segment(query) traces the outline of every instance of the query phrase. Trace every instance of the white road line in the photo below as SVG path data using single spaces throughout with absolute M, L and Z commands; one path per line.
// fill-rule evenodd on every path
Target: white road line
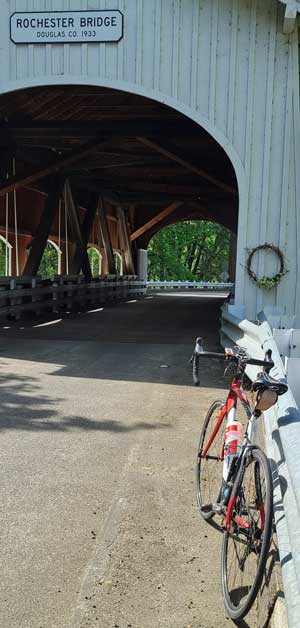
M 86 598 L 89 598 L 94 588 L 95 584 L 104 578 L 109 564 L 111 549 L 118 535 L 119 529 L 123 514 L 127 506 L 127 500 L 124 498 L 116 498 L 112 504 L 104 527 L 103 538 L 101 542 L 98 546 L 95 554 L 92 560 L 87 567 L 83 579 L 77 606 L 75 607 L 69 628 L 80 628 L 87 609 L 87 602 Z
M 34 326 L 34 328 L 40 328 L 53 325 L 58 323 L 62 322 L 62 319 L 57 319 L 55 320 L 40 324 Z

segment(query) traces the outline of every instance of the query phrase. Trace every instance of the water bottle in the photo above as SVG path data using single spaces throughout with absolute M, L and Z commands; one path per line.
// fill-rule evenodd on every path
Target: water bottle
M 244 429 L 242 424 L 239 421 L 233 420 L 227 424 L 225 432 L 224 457 L 223 477 L 226 484 L 229 475 L 230 469 L 232 465 L 234 459 L 238 457 L 242 444 L 243 440 L 243 435 Z

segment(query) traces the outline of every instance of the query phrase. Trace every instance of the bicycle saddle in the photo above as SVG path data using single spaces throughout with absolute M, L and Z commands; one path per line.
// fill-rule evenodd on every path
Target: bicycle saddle
M 275 379 L 268 374 L 262 371 L 254 382 L 252 387 L 255 392 L 261 392 L 264 390 L 270 390 L 276 393 L 278 396 L 286 393 L 288 389 L 288 385 L 284 381 Z

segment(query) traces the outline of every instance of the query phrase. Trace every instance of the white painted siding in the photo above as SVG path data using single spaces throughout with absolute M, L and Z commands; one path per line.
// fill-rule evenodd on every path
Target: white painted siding
M 284 6 L 272 0 L 0 0 L 0 93 L 36 84 L 75 83 L 105 85 L 147 95 L 179 109 L 203 125 L 226 150 L 235 168 L 239 185 L 240 201 L 237 278 L 237 301 L 247 305 L 247 315 L 253 317 L 264 304 L 286 304 L 288 313 L 293 313 L 295 307 L 300 315 L 300 257 L 298 253 L 300 238 L 300 185 L 297 176 L 300 153 L 299 131 L 300 127 L 298 61 L 298 31 L 290 37 L 282 33 Z M 120 9 L 124 15 L 124 39 L 117 44 L 61 44 L 15 45 L 9 41 L 9 15 L 15 11 L 93 9 Z M 248 280 L 245 270 L 246 250 L 266 241 L 278 243 L 287 255 L 289 272 L 277 290 L 265 293 Z M 262 254 L 256 263 L 260 274 L 272 274 L 273 261 Z

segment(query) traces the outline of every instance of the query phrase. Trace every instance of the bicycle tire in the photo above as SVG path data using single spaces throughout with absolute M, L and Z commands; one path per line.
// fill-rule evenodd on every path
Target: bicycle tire
M 236 621 L 241 619 L 248 614 L 256 598 L 261 586 L 268 556 L 272 533 L 273 507 L 273 500 L 272 477 L 269 463 L 263 451 L 256 446 L 248 451 L 244 459 L 242 469 L 233 488 L 233 492 L 236 496 L 236 500 L 232 515 L 230 533 L 226 530 L 223 535 L 222 554 L 222 588 L 225 608 L 230 618 Z M 234 574 L 240 573 L 240 583 L 239 587 L 230 585 L 229 564 L 229 554 L 233 549 L 233 559 L 240 569 L 235 570 Z M 250 483 L 252 474 L 253 484 L 249 486 L 248 499 L 246 483 L 249 475 Z M 261 470 L 265 483 L 265 497 L 262 493 L 262 479 L 260 475 Z M 245 524 L 247 515 L 249 519 L 249 529 L 245 533 Z M 244 522 L 242 528 L 236 521 L 237 517 Z M 257 522 L 251 512 L 257 512 Z M 250 467 L 253 463 L 253 475 Z M 253 556 L 253 564 L 249 560 Z M 246 569 L 249 569 L 249 575 L 247 575 Z
M 223 460 L 210 460 L 211 464 L 204 471 L 205 463 L 209 461 L 202 458 L 201 454 L 205 445 L 209 438 L 216 420 L 214 416 L 216 412 L 216 419 L 219 417 L 221 410 L 224 406 L 224 402 L 220 400 L 216 400 L 212 404 L 209 409 L 205 418 L 201 432 L 197 454 L 195 473 L 196 497 L 199 511 L 204 520 L 209 520 L 213 515 L 212 504 L 218 501 L 219 492 L 222 484 L 223 464 Z M 214 439 L 210 449 L 217 455 L 217 451 L 221 451 L 221 445 L 220 440 L 224 439 L 225 427 L 225 416 L 224 421 L 218 432 L 219 440 Z M 216 479 L 211 481 L 211 470 L 213 467 L 215 470 Z M 210 481 L 214 488 L 206 490 Z M 211 493 L 208 500 L 205 496 L 207 493 Z

